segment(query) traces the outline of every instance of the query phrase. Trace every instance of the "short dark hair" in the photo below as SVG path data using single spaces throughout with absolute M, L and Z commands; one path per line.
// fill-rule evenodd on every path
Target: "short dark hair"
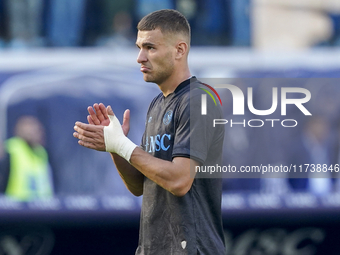
M 142 18 L 138 24 L 136 28 L 140 31 L 149 31 L 159 29 L 164 35 L 167 34 L 181 33 L 188 37 L 190 41 L 190 26 L 188 20 L 179 11 L 171 9 L 162 9 L 164 10 L 159 10 L 151 13 Z

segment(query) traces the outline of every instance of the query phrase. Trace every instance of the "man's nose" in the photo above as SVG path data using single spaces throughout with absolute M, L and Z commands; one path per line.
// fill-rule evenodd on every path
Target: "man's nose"
M 147 61 L 147 59 L 145 51 L 142 49 L 139 51 L 138 57 L 137 55 L 137 61 L 138 63 L 142 63 Z

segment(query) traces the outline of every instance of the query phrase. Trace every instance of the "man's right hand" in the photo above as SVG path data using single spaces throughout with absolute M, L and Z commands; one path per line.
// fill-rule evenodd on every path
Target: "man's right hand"
M 107 126 L 110 124 L 110 120 L 108 116 L 109 115 L 114 115 L 112 110 L 109 106 L 107 107 L 102 103 L 99 104 L 95 103 L 92 108 L 90 105 L 87 109 L 89 113 L 87 117 L 88 123 L 94 125 L 98 125 Z M 123 118 L 123 122 L 122 126 L 123 132 L 127 137 L 130 127 L 130 110 L 127 109 L 124 113 Z

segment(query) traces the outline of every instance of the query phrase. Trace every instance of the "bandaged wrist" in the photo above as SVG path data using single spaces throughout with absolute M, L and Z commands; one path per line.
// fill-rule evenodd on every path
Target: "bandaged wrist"
M 129 139 L 124 135 L 121 125 L 119 121 L 115 116 L 109 115 L 110 122 L 109 126 L 104 127 L 104 131 L 105 147 L 107 152 L 110 152 L 118 154 L 129 162 L 130 162 L 131 155 L 133 151 L 137 146 L 136 144 L 135 144 Z

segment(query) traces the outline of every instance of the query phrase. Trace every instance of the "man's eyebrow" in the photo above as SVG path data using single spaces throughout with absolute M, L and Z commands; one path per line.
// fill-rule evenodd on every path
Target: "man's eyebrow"
M 143 44 L 142 42 L 142 47 L 149 47 L 147 46 L 155 47 L 156 45 L 150 42 L 144 42 Z M 136 46 L 139 48 L 140 47 L 136 42 Z

